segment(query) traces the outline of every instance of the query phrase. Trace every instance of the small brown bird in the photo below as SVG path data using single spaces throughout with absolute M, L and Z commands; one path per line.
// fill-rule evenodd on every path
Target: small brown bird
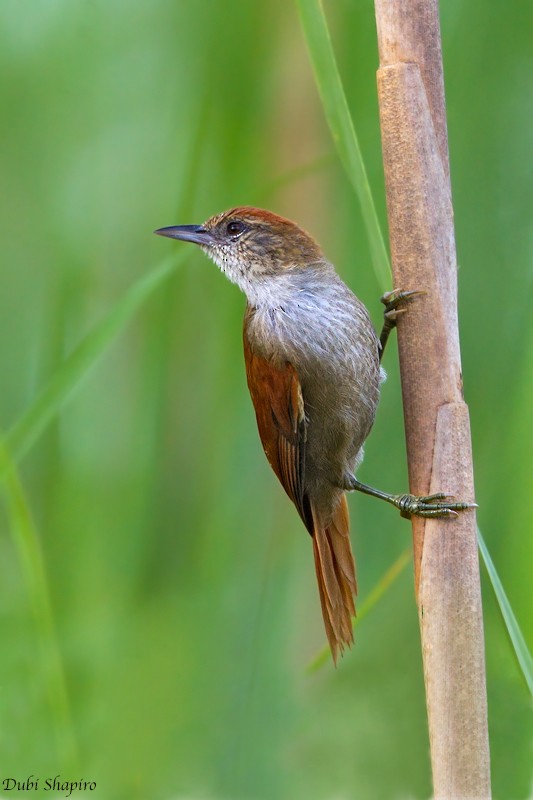
M 379 340 L 365 307 L 339 277 L 315 241 L 296 224 L 269 211 L 240 206 L 208 219 L 204 224 L 161 228 L 155 234 L 196 243 L 246 295 L 247 303 L 244 320 L 244 355 L 249 389 L 255 409 L 260 437 L 268 460 L 311 535 L 324 624 L 334 661 L 353 640 L 354 599 L 356 592 L 355 567 L 349 537 L 349 519 L 345 491 L 358 490 L 381 498 L 397 507 L 403 516 L 452 516 L 470 506 L 441 494 L 424 497 L 386 494 L 358 482 L 354 474 L 363 457 L 363 446 L 374 420 L 383 375 L 380 364 L 383 348 L 399 312 L 398 303 L 420 292 L 392 292 L 385 295 L 385 324 Z

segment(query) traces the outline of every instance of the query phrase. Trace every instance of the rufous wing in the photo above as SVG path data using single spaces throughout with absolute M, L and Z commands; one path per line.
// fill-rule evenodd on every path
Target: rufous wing
M 276 366 L 272 361 L 255 352 L 250 345 L 245 326 L 244 337 L 244 347 L 247 381 L 256 414 L 258 428 L 262 444 L 268 460 L 286 492 L 295 505 L 309 532 L 313 534 L 313 521 L 310 507 L 304 492 L 305 469 L 306 422 L 301 387 L 296 370 L 290 362 L 286 361 Z

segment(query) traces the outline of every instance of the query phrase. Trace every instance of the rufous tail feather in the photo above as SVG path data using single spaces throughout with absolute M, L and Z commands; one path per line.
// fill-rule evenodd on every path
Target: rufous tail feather
M 355 615 L 354 598 L 357 592 L 355 569 L 349 534 L 349 519 L 346 499 L 343 494 L 331 520 L 326 526 L 321 522 L 318 514 L 312 509 L 314 527 L 313 544 L 316 571 L 324 623 L 334 662 L 337 662 L 338 654 L 353 643 L 353 629 L 352 620 Z

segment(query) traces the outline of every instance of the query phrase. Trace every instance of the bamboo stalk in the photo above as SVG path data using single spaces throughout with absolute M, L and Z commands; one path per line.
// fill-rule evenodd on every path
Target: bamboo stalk
M 463 398 L 457 315 L 457 271 L 449 170 L 438 4 L 437 0 L 375 0 L 380 58 L 378 90 L 394 286 L 406 289 L 424 289 L 426 294 L 410 304 L 408 312 L 398 322 L 398 337 L 410 486 L 414 495 L 445 491 L 462 500 L 473 500 L 473 474 L 468 410 Z M 419 614 L 429 728 L 434 795 L 437 799 L 490 798 L 490 768 L 487 721 L 483 630 L 475 514 L 469 510 L 453 521 L 413 519 L 415 585 Z

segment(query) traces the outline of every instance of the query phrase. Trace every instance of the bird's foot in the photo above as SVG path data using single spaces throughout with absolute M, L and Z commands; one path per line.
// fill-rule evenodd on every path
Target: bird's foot
M 442 493 L 436 493 L 428 496 L 418 496 L 407 494 L 392 496 L 392 502 L 399 510 L 402 517 L 409 519 L 413 516 L 445 518 L 452 518 L 458 516 L 458 512 L 478 507 L 475 503 L 456 502 L 453 496 Z
M 384 321 L 380 337 L 380 361 L 382 356 L 391 331 L 396 327 L 399 316 L 406 312 L 406 308 L 399 307 L 403 302 L 420 295 L 425 294 L 423 290 L 409 290 L 395 289 L 384 294 L 379 300 L 385 305 L 384 316 Z
M 397 318 L 407 310 L 399 307 L 403 302 L 415 296 L 425 294 L 424 290 L 410 290 L 394 289 L 394 290 L 387 292 L 380 298 L 380 302 L 385 306 L 384 315 L 385 319 L 392 323 L 391 327 L 395 325 Z
M 437 493 L 426 496 L 418 496 L 410 494 L 393 495 L 374 488 L 362 483 L 356 479 L 354 475 L 346 474 L 341 488 L 347 491 L 358 491 L 382 499 L 398 508 L 402 517 L 409 519 L 413 516 L 445 518 L 453 518 L 458 516 L 459 512 L 478 507 L 476 503 L 456 502 L 454 496 L 443 493 Z

